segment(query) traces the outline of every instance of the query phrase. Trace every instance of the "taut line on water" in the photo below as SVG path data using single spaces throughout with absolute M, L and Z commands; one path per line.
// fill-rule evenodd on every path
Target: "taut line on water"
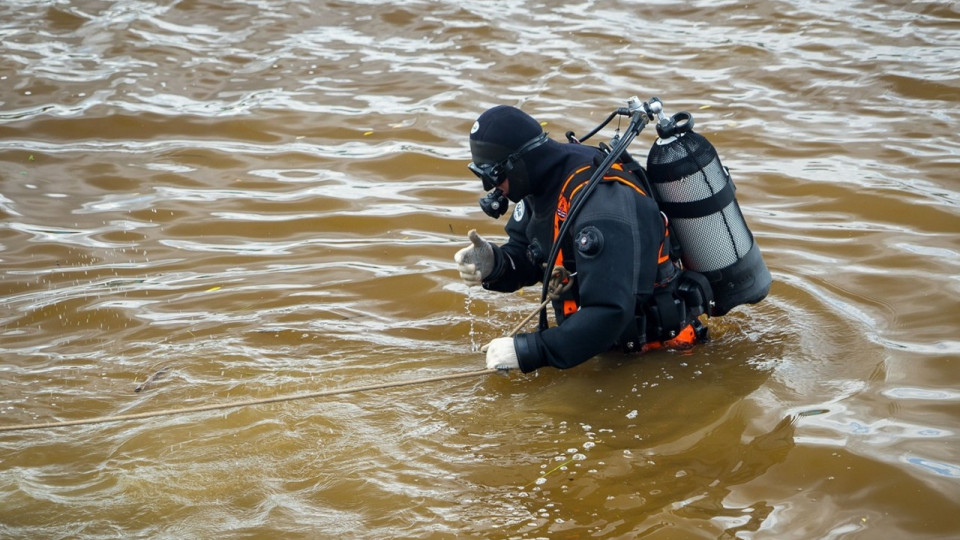
M 422 384 L 434 382 L 461 379 L 494 373 L 492 368 L 472 371 L 448 374 L 411 380 L 381 383 L 340 389 L 335 389 L 299 394 L 278 396 L 217 404 L 213 404 L 177 409 L 170 409 L 139 413 L 99 417 L 84 419 L 10 426 L 0 426 L 0 433 L 31 430 L 48 429 L 70 426 L 100 424 L 135 420 L 165 416 L 169 416 L 215 410 L 219 410 L 274 403 L 317 398 L 390 388 Z

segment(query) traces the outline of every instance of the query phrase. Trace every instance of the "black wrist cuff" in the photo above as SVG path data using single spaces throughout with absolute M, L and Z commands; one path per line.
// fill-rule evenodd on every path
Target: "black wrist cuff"
M 514 346 L 518 359 L 518 363 L 520 368 L 523 373 L 528 373 L 546 365 L 538 351 L 537 338 L 537 333 L 517 334 L 514 339 Z
M 484 288 L 486 288 L 488 283 L 492 283 L 495 282 L 501 278 L 505 272 L 508 266 L 513 267 L 515 266 L 510 258 L 499 246 L 491 244 L 493 250 L 494 258 L 493 268 L 489 274 L 482 279 Z

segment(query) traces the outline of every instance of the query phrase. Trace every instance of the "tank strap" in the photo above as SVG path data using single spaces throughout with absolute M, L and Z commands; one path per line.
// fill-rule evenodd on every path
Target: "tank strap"
M 672 202 L 660 201 L 659 205 L 662 211 L 673 218 L 699 218 L 721 212 L 726 207 L 735 200 L 735 187 L 728 174 L 727 175 L 728 180 L 723 188 L 719 191 L 706 198 L 700 200 L 689 202 Z

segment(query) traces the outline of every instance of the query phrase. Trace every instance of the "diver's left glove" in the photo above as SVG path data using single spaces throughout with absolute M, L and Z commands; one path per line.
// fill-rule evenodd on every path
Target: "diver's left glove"
M 486 354 L 486 365 L 487 369 L 496 369 L 500 370 L 519 369 L 519 364 L 518 357 L 514 345 L 514 339 L 510 337 L 494 338 L 489 344 L 484 347 Z
M 470 286 L 480 285 L 485 277 L 492 272 L 494 264 L 494 253 L 491 244 L 485 240 L 474 230 L 469 230 L 468 237 L 473 245 L 462 249 L 455 254 L 454 259 L 458 266 L 458 270 L 462 279 Z

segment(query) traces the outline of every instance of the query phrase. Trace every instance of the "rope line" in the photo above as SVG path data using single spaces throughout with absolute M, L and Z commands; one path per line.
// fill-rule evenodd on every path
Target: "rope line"
M 559 299 L 560 295 L 570 289 L 573 283 L 571 279 L 575 274 L 571 274 L 564 266 L 555 266 L 552 272 L 549 282 L 549 294 L 536 309 L 518 324 L 508 335 L 510 338 L 514 336 L 534 317 L 549 303 Z
M 492 373 L 498 371 L 493 369 L 484 369 L 467 372 L 456 373 L 411 380 L 374 384 L 341 389 L 326 390 L 301 394 L 285 395 L 256 399 L 175 409 L 169 409 L 146 412 L 63 421 L 7 426 L 0 426 L 0 433 L 54 428 L 81 425 L 101 424 L 208 411 L 243 407 L 348 394 L 381 389 L 391 388 L 473 377 Z M 557 300 L 561 294 L 569 289 L 572 285 L 571 277 L 576 276 L 561 266 L 555 266 L 548 284 L 551 293 L 535 310 L 516 326 L 509 335 L 514 336 L 552 300 Z M 165 370 L 161 370 L 136 389 L 137 392 L 147 387 L 152 378 Z M 486 347 L 480 350 L 485 351 Z
M 466 372 L 456 373 L 410 380 L 382 383 L 339 389 L 326 390 L 301 394 L 285 395 L 256 399 L 175 409 L 170 409 L 139 413 L 99 417 L 84 419 L 9 426 L 0 426 L 0 433 L 31 430 L 48 429 L 60 427 L 118 422 L 215 410 L 219 410 L 266 404 L 324 397 L 421 384 L 433 382 L 463 379 L 492 373 L 497 370 L 484 369 Z

